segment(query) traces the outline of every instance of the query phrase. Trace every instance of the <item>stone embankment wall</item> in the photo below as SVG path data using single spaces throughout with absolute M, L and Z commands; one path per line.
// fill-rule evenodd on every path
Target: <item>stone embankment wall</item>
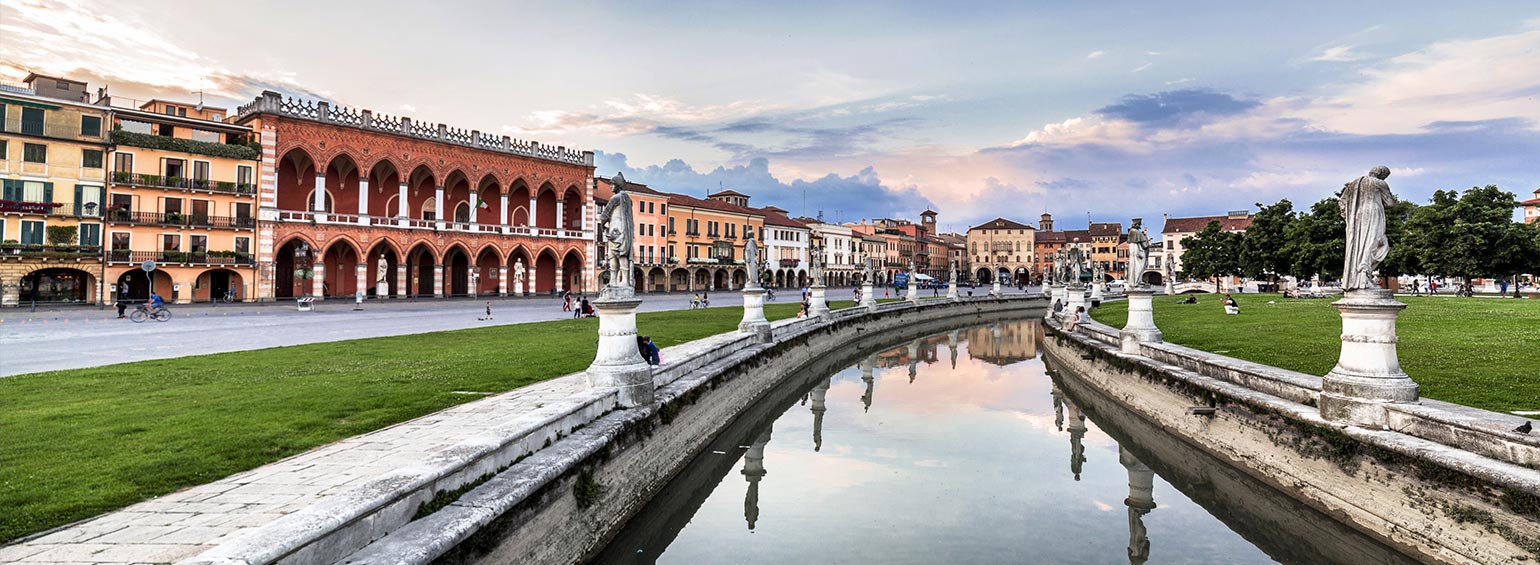
M 769 343 L 759 343 L 750 335 L 734 331 L 664 350 L 665 365 L 654 374 L 658 402 L 630 409 L 616 409 L 612 393 L 596 391 L 575 408 L 576 426 L 564 420 L 547 435 L 496 442 L 509 448 L 483 448 L 487 457 L 468 458 L 460 470 L 444 473 L 458 479 L 415 491 L 406 500 L 415 507 L 437 496 L 447 503 L 436 511 L 375 536 L 361 531 L 356 537 L 332 536 L 361 550 L 336 553 L 342 546 L 326 544 L 306 556 L 320 562 L 416 564 L 432 562 L 567 563 L 579 561 L 603 548 L 611 537 L 707 444 L 738 417 L 754 411 L 771 391 L 800 377 L 832 371 L 854 362 L 861 351 L 968 323 L 1041 314 L 1045 305 L 1041 298 L 1015 297 L 958 301 L 932 300 L 886 303 L 871 311 L 858 307 L 835 311 L 828 317 L 775 322 Z M 530 449 L 529 443 L 543 437 L 550 440 Z M 589 417 L 596 407 L 606 407 L 597 417 Z
M 1508 431 L 1521 419 L 1426 399 L 1415 405 L 1392 405 L 1390 423 L 1382 430 L 1327 422 L 1315 406 L 1321 387 L 1321 378 L 1163 343 L 1141 343 L 1139 355 L 1120 353 L 1118 329 L 1089 323 L 1083 332 L 1065 333 L 1050 321 L 1044 357 L 1069 390 L 1108 399 L 1154 426 L 1384 544 L 1418 560 L 1433 563 L 1534 563 L 1540 552 L 1540 438 Z

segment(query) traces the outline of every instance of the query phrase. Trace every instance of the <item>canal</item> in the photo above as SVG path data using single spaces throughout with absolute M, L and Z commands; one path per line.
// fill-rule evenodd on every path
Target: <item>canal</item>
M 1406 558 L 1154 428 L 1051 366 L 1039 353 L 1043 330 L 1036 320 L 1011 320 L 967 327 L 867 352 L 850 352 L 857 361 L 832 374 L 811 374 L 788 384 L 738 419 L 647 504 L 592 562 L 597 563 L 1268 563 L 1402 563 Z

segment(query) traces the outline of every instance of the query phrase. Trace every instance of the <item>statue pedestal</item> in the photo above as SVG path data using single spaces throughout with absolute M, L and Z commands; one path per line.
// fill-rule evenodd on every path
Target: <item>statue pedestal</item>
M 859 305 L 873 311 L 876 309 L 876 303 L 873 285 L 870 280 L 864 280 L 861 289 L 861 297 Z
M 1066 302 L 1065 286 L 1058 284 L 1054 284 L 1049 287 L 1050 293 L 1050 301 L 1062 303 Z
M 1122 353 L 1140 354 L 1139 343 L 1157 343 L 1163 341 L 1163 335 L 1155 325 L 1153 318 L 1153 291 L 1146 287 L 1138 287 L 1127 290 L 1128 308 L 1127 322 L 1120 333 Z
M 919 299 L 918 288 L 917 282 L 912 276 L 907 285 L 905 299 L 910 302 L 917 303 Z
M 638 349 L 635 311 L 641 300 L 635 299 L 630 288 L 604 287 L 598 299 L 591 301 L 600 321 L 598 348 L 595 359 L 586 372 L 589 386 L 593 388 L 617 388 L 619 392 L 619 404 L 626 408 L 653 403 L 655 390 L 652 378 L 652 368 L 641 356 Z
M 739 331 L 752 334 L 761 342 L 769 342 L 771 338 L 770 324 L 764 314 L 763 306 L 766 292 L 764 288 L 757 286 L 743 289 L 742 293 L 744 298 L 744 311 L 743 318 L 738 328 Z
M 993 282 L 992 286 L 991 295 L 992 296 L 997 298 L 1002 296 L 1002 288 L 998 276 Z
M 1075 314 L 1076 308 L 1087 308 L 1087 303 L 1085 297 L 1085 288 L 1077 284 L 1067 287 L 1065 290 L 1066 295 L 1065 304 L 1061 319 L 1064 320 L 1072 319 Z
M 1093 283 L 1090 298 L 1093 303 L 1098 303 L 1102 301 L 1104 297 L 1102 287 L 1099 283 Z
M 946 296 L 948 300 L 954 301 L 958 301 L 959 299 L 957 284 L 955 280 L 951 280 L 948 284 L 948 291 Z
M 809 317 L 825 317 L 829 315 L 830 310 L 827 303 L 826 296 L 826 286 L 822 284 L 818 284 L 810 287 L 810 296 Z
M 1387 415 L 1383 405 L 1389 403 L 1416 403 L 1419 398 L 1419 386 L 1400 368 L 1396 347 L 1395 325 L 1399 312 L 1407 306 L 1393 299 L 1390 291 L 1382 289 L 1361 289 L 1347 292 L 1344 298 L 1333 303 L 1340 313 L 1343 323 L 1339 361 L 1324 378 L 1319 403 L 1321 416 L 1325 419 L 1359 425 L 1379 427 L 1386 423 Z
M 381 279 L 375 284 L 375 296 L 379 299 L 384 299 L 389 297 L 389 286 L 387 280 Z

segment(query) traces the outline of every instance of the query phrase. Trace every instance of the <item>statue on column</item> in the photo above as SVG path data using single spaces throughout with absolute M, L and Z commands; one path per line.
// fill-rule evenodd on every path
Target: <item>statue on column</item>
M 387 281 L 387 276 L 388 266 L 387 261 L 384 255 L 382 255 L 378 258 L 375 281 L 377 283 L 382 283 Z
M 1379 266 L 1388 254 L 1389 246 L 1386 234 L 1386 210 L 1396 202 L 1385 180 L 1391 172 L 1386 166 L 1375 166 L 1364 176 L 1345 185 L 1339 200 L 1339 206 L 1346 224 L 1346 247 L 1342 289 L 1346 291 L 1380 288 L 1375 276 Z
M 956 259 L 952 259 L 949 264 L 949 282 L 955 283 L 957 278 L 958 264 Z
M 1133 218 L 1128 232 L 1129 254 L 1128 267 L 1125 279 L 1138 280 L 1137 287 L 1148 287 L 1147 283 L 1143 282 L 1143 273 L 1148 264 L 1149 249 L 1151 241 L 1148 235 L 1142 227 L 1142 218 Z
M 752 235 L 746 235 L 746 241 L 744 247 L 744 261 L 747 271 L 747 277 L 746 286 L 749 288 L 755 288 L 760 286 L 760 266 L 758 256 L 758 244 Z
M 1163 263 L 1165 277 L 1169 284 L 1173 284 L 1175 276 L 1173 257 L 1167 256 L 1163 258 Z
M 606 243 L 606 270 L 609 275 L 609 283 L 605 286 L 631 289 L 633 239 L 635 231 L 632 213 L 632 200 L 626 192 L 626 182 L 621 173 L 617 173 L 612 180 L 614 194 L 599 213 L 600 220 L 599 227 Z
M 822 286 L 824 283 L 824 256 L 822 246 L 815 246 L 810 249 L 810 265 L 809 265 L 811 281 L 810 286 Z
M 1081 275 L 1084 268 L 1084 255 L 1082 250 L 1077 245 L 1069 248 L 1066 257 L 1066 263 L 1068 279 L 1067 284 L 1076 285 L 1080 282 Z M 1078 244 L 1078 237 L 1076 240 Z

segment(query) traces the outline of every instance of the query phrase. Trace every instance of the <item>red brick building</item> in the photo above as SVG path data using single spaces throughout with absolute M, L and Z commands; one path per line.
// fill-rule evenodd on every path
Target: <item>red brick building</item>
M 266 91 L 259 99 L 238 109 L 235 122 L 251 126 L 261 145 L 262 157 L 259 178 L 258 288 L 262 298 L 306 296 L 351 296 L 357 292 L 383 297 L 528 294 L 564 289 L 597 290 L 594 266 L 593 154 L 411 120 L 316 102 L 288 99 Z

